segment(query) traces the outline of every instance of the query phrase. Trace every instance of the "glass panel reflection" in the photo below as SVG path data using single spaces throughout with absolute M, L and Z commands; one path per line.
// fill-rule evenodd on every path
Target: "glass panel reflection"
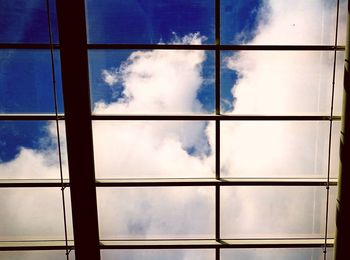
M 337 187 L 335 186 L 331 186 L 329 190 L 329 199 L 328 218 L 327 237 L 328 238 L 335 238 L 336 228 L 336 208 L 337 202 L 336 204 L 337 198 Z
M 1 232 L 0 237 L 0 241 L 45 240 L 64 240 L 64 228 L 62 204 L 62 200 L 60 188 L 2 188 L 0 191 L 0 204 L 2 205 L 2 209 L 0 212 L 0 219 L 1 217 L 0 228 Z M 71 209 L 70 204 L 69 189 L 65 190 L 66 198 L 66 207 L 68 219 L 67 225 L 68 229 L 68 239 L 72 239 Z
M 319 52 L 315 51 L 250 51 L 230 52 L 226 51 L 222 53 L 221 77 L 222 79 L 221 86 L 222 92 L 221 105 L 227 113 L 242 114 L 266 115 L 325 114 L 330 114 L 332 95 L 332 75 L 334 59 L 334 52 L 326 51 Z M 337 80 L 337 84 L 336 88 L 341 89 L 341 80 Z M 343 69 L 343 66 L 336 66 L 340 74 Z M 337 108 L 336 111 L 338 114 L 341 110 Z M 335 101 L 339 101 L 338 97 Z
M 113 0 L 86 0 L 88 39 L 89 43 L 149 43 L 156 44 L 162 42 L 168 43 L 179 37 L 187 35 L 191 33 L 199 33 L 207 38 L 208 43 L 214 43 L 214 10 L 215 2 L 211 0 L 180 0 L 174 1 L 170 0 L 160 1 L 135 1 Z
M 0 43 L 49 43 L 49 38 L 48 19 L 46 1 L 40 0 L 2 0 L 0 3 Z M 55 0 L 49 0 L 51 21 L 52 34 L 54 43 L 58 43 L 57 17 L 56 17 Z
M 117 250 L 101 250 L 101 260 L 128 259 L 133 259 L 148 260 L 163 259 L 180 260 L 184 259 L 199 260 L 211 260 L 215 258 L 215 251 L 210 249 L 200 249 L 202 250 L 195 249 L 186 249 L 166 250 L 162 249 L 162 250 L 157 249 L 153 250 L 149 249 L 150 250 L 126 250 L 121 249 Z
M 66 254 L 66 252 L 62 250 L 61 251 L 55 250 L 50 250 L 38 251 L 34 250 L 36 251 L 0 251 L 0 257 L 1 259 L 14 260 L 43 260 L 47 259 L 54 260 L 65 260 L 67 259 Z M 73 251 L 69 254 L 69 260 L 73 260 L 75 259 Z
M 214 122 L 196 121 L 191 122 L 183 121 L 93 121 L 93 128 L 95 168 L 96 178 L 185 178 L 214 177 L 215 137 L 214 139 L 215 126 Z
M 188 238 L 214 238 L 214 218 L 215 214 L 214 207 L 214 187 L 152 187 L 150 188 L 140 187 L 138 188 L 97 188 L 97 196 L 100 240 L 113 239 L 161 239 Z
M 324 237 L 325 227 L 326 201 L 326 191 L 325 187 L 278 187 L 257 186 L 253 187 L 221 187 L 221 233 L 223 238 L 320 238 Z M 329 203 L 334 204 L 332 199 Z
M 161 114 L 166 113 L 170 114 L 197 113 L 213 113 L 215 105 L 214 60 L 214 55 L 213 51 L 183 50 L 95 50 L 89 52 L 90 83 L 93 113 L 98 114 Z
M 0 179 L 60 179 L 60 167 L 57 134 L 55 121 L 0 121 L 0 136 L 4 137 L 0 145 Z M 65 130 L 65 126 L 62 120 L 59 124 L 61 151 L 63 178 L 68 178 L 68 168 L 67 151 Z
M 264 260 L 273 259 L 296 260 L 322 260 L 324 256 L 322 248 L 262 248 L 258 249 L 225 249 L 221 250 L 221 260 L 230 260 L 234 259 L 245 260 Z M 332 250 L 329 247 L 327 250 L 327 257 L 328 255 L 328 250 Z M 326 258 L 330 260 L 332 258 Z
M 54 93 L 52 73 L 50 51 L 48 50 L 24 50 L 2 49 L 0 52 L 0 113 L 55 113 L 54 98 Z M 55 72 L 55 76 L 57 87 L 58 111 L 62 113 L 63 109 L 63 103 L 61 85 L 60 63 L 59 56 L 59 51 L 54 51 Z
M 332 125 L 331 148 L 330 167 L 330 177 L 333 178 L 338 178 L 339 173 L 340 159 L 340 153 L 339 155 L 340 147 L 340 135 L 341 125 L 341 121 L 333 121 Z
M 347 18 L 348 13 L 347 2 L 349 1 L 345 0 L 339 0 L 339 11 L 338 34 L 337 45 L 343 45 L 343 47 L 346 43 L 346 36 Z
M 221 170 L 222 176 L 239 177 L 291 177 L 308 178 L 327 177 L 328 144 L 329 128 L 329 122 L 325 121 L 238 121 L 234 122 L 221 122 Z M 338 161 L 338 156 L 337 152 L 332 152 L 332 162 Z M 336 164 L 334 164 L 334 170 L 336 170 Z
M 333 114 L 336 115 L 341 116 L 342 114 L 343 97 L 344 67 L 344 51 L 338 51 L 336 57 L 336 63 L 335 80 L 334 93 L 333 110 Z
M 289 1 L 269 0 L 265 1 L 249 0 L 240 0 L 236 1 L 226 0 L 221 0 L 221 42 L 225 44 L 240 44 L 281 45 L 334 45 L 335 39 L 337 0 L 324 1 L 322 0 L 306 1 L 302 0 Z M 346 0 L 341 0 L 343 9 L 346 9 L 345 4 Z M 344 19 L 340 19 L 340 23 L 344 23 Z

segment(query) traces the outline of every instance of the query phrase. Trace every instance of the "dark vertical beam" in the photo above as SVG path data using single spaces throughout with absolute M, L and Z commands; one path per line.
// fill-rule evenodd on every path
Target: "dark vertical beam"
M 339 176 L 338 189 L 336 227 L 337 227 L 335 244 L 334 257 L 335 260 L 345 260 L 349 259 L 349 250 L 350 228 L 350 98 L 350 75 L 349 68 L 350 70 L 349 62 L 350 40 L 350 0 L 348 3 L 348 16 L 347 37 L 345 55 L 345 62 L 343 101 L 343 111 L 341 135 L 340 146 L 340 172 Z
M 64 100 L 65 117 L 69 166 L 71 199 L 73 219 L 75 254 L 77 260 L 96 260 L 100 258 L 96 195 L 94 169 L 93 149 L 90 101 L 89 90 L 88 67 L 88 60 L 86 46 L 87 40 L 86 33 L 84 0 L 57 0 L 58 24 L 59 28 L 60 50 Z
M 216 114 L 218 117 L 221 113 L 221 85 L 220 81 L 221 77 L 220 69 L 221 63 L 221 52 L 220 54 L 221 47 L 221 43 L 220 36 L 221 32 L 220 19 L 220 0 L 215 0 L 215 76 L 216 84 L 215 82 L 216 90 Z M 220 190 L 221 188 L 218 184 L 215 188 L 215 235 L 216 241 L 220 242 L 221 236 L 220 232 L 221 226 L 220 221 L 221 223 L 221 210 Z M 220 144 L 221 140 L 220 135 L 220 121 L 218 118 L 215 122 L 216 147 L 215 163 L 216 165 L 215 169 L 216 173 L 216 179 L 220 181 Z M 215 259 L 220 260 L 220 248 L 217 246 L 215 254 Z

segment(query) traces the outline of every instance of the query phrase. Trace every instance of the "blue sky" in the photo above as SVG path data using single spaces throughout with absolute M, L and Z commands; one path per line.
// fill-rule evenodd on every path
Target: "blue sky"
M 190 33 L 198 32 L 207 38 L 202 44 L 213 44 L 215 23 L 214 12 L 214 1 L 205 0 L 157 1 L 142 0 L 122 1 L 109 0 L 103 1 L 87 0 L 88 36 L 90 43 L 172 43 L 176 37 L 182 37 Z M 50 54 L 48 50 L 0 50 L 0 112 L 5 113 L 54 113 L 53 90 Z M 49 43 L 46 8 L 45 1 L 39 0 L 28 1 L 12 0 L 0 1 L 0 42 L 7 43 Z M 113 87 L 114 91 L 101 79 L 101 71 L 105 69 L 118 68 L 128 57 L 133 51 L 89 51 L 90 78 L 92 105 L 97 101 L 103 100 L 108 103 L 118 99 L 116 92 L 123 92 L 120 84 Z M 0 144 L 1 149 L 0 160 L 6 161 L 13 159 L 17 153 L 19 146 L 36 148 L 36 141 L 43 133 L 42 128 L 45 122 L 21 123 L 1 122 L 0 133 L 4 140 Z M 243 30 L 248 31 L 254 27 L 255 16 L 256 12 L 251 10 L 259 6 L 258 1 L 238 1 L 234 6 L 228 1 L 222 1 L 222 38 L 222 43 L 232 43 L 230 36 Z M 206 79 L 196 96 L 206 111 L 212 112 L 215 106 L 214 59 L 214 53 L 207 51 L 207 58 L 203 64 L 202 75 Z M 232 98 L 231 89 L 236 74 L 231 70 L 222 70 L 222 98 L 231 102 Z M 59 56 L 59 52 L 55 50 L 55 74 L 58 90 L 59 113 L 63 111 Z M 53 41 L 58 42 L 57 24 L 54 1 L 50 1 L 52 21 Z M 230 109 L 226 102 L 222 108 Z

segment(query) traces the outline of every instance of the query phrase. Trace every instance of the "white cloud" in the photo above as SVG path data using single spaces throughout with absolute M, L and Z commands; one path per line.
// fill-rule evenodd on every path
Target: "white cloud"
M 136 122 L 124 121 L 122 122 L 94 122 L 93 126 L 96 173 L 96 177 L 208 177 L 213 176 L 213 156 L 209 155 L 212 150 L 209 144 L 206 129 L 209 125 L 205 122 L 150 122 L 142 121 Z M 188 50 L 171 51 L 163 50 L 154 50 L 150 51 L 134 51 L 120 67 L 110 72 L 123 83 L 123 97 L 118 100 L 109 104 L 100 102 L 95 105 L 94 114 L 133 114 L 186 113 L 201 112 L 202 108 L 196 97 L 197 92 L 201 86 L 203 79 L 201 75 L 202 65 L 206 57 L 204 51 Z M 190 34 L 181 39 L 177 38 L 173 43 L 192 44 L 199 44 L 204 39 L 198 34 Z M 194 154 L 188 153 L 192 149 Z
M 95 104 L 94 113 L 99 114 L 135 114 L 184 113 L 203 112 L 200 102 L 196 99 L 197 93 L 203 81 L 202 74 L 202 64 L 206 58 L 205 51 L 181 50 L 174 51 L 170 50 L 153 50 L 149 51 L 135 51 L 129 57 L 120 67 L 102 71 L 102 78 L 109 86 L 121 81 L 123 85 L 122 97 L 116 102 L 107 104 L 102 101 Z M 172 44 L 200 44 L 205 38 L 197 34 L 190 34 L 181 39 L 177 38 Z
M 319 44 L 328 45 L 334 44 L 335 34 L 336 6 L 336 1 L 322 0 L 308 0 L 310 1 L 296 0 L 293 1 L 289 0 L 284 1 L 276 0 L 263 0 L 263 6 L 259 12 L 259 18 L 258 27 L 256 31 L 256 35 L 250 44 L 258 44 L 293 45 L 297 44 L 306 45 L 310 44 L 319 45 Z M 343 5 L 347 1 L 341 1 Z
M 8 162 L 0 163 L 1 178 L 6 179 L 59 179 L 60 177 L 59 160 L 57 146 L 56 123 L 49 123 L 45 128 L 46 136 L 37 141 L 39 141 L 39 148 L 35 149 L 20 147 L 18 153 L 14 159 Z M 60 131 L 62 163 L 63 163 L 62 172 L 64 178 L 68 178 L 65 132 L 65 127 L 63 123 L 59 124 Z
M 117 74 L 114 71 L 104 70 L 102 72 L 102 77 L 104 81 L 105 82 L 110 86 L 112 86 L 118 82 Z
M 232 114 L 272 115 L 330 114 L 330 107 L 332 80 L 333 52 L 294 52 L 242 51 L 226 59 L 227 67 L 237 72 L 239 78 L 232 88 L 232 93 L 236 99 Z M 222 123 L 221 135 L 224 140 L 221 144 L 221 154 L 223 174 L 232 176 L 249 177 L 327 177 L 328 124 L 313 122 L 266 122 L 244 122 Z M 224 235 L 229 236 L 240 234 L 246 237 L 277 236 L 323 236 L 324 226 L 325 197 L 326 191 L 323 187 L 316 191 L 312 188 L 302 189 L 298 187 L 284 188 L 255 187 L 251 189 L 243 188 L 225 188 L 222 195 L 224 205 L 222 215 L 228 218 L 222 222 Z M 255 38 L 248 44 L 334 44 L 335 6 L 328 1 L 284 1 L 272 0 L 263 2 Z M 337 78 L 335 115 L 340 113 L 341 87 L 341 78 Z M 330 234 L 334 234 L 334 209 L 335 199 L 332 195 L 331 202 L 329 229 Z M 335 127 L 332 138 L 336 144 L 339 138 Z M 337 76 L 341 75 L 342 66 L 340 61 Z M 336 165 L 330 174 L 337 175 Z M 250 256 L 259 256 L 259 251 Z M 337 150 L 331 150 L 335 154 L 337 158 Z M 299 259 L 297 254 L 295 259 Z
M 240 51 L 225 60 L 227 67 L 237 72 L 238 79 L 232 87 L 232 93 L 235 98 L 234 109 L 229 113 L 236 114 L 269 115 L 329 115 L 331 107 L 333 62 L 334 52 L 297 51 Z M 222 151 L 223 173 L 232 176 L 248 174 L 263 177 L 273 176 L 304 177 L 327 177 L 328 124 L 312 122 L 260 122 L 256 123 L 238 122 L 229 124 L 225 122 L 222 128 L 222 135 L 225 140 L 222 144 Z M 336 4 L 329 1 L 272 1 L 265 1 L 260 13 L 259 23 L 255 37 L 249 44 L 334 44 L 334 38 Z M 342 80 L 341 74 L 343 70 L 341 58 L 338 54 L 334 105 L 334 113 L 340 115 Z M 333 163 L 331 175 L 337 176 L 337 166 Z M 333 134 L 333 142 L 337 143 L 339 139 L 335 128 Z M 334 154 L 332 160 L 338 156 L 336 150 L 332 150 Z M 345 2 L 341 0 L 341 9 Z M 344 24 L 345 20 L 340 20 L 340 24 Z
M 201 122 L 93 122 L 95 160 L 97 177 L 205 177 L 214 176 L 214 156 L 212 150 L 214 127 L 213 123 Z M 176 52 L 156 50 L 152 51 L 137 51 L 132 53 L 127 61 L 116 71 L 103 71 L 101 76 L 111 85 L 120 80 L 124 87 L 123 98 L 109 104 L 97 103 L 94 112 L 103 114 L 138 113 L 146 110 L 150 113 L 178 113 L 203 112 L 196 95 L 203 81 L 201 74 L 202 64 L 206 58 L 205 51 L 182 51 Z M 127 195 L 127 206 L 123 204 L 124 215 L 118 215 L 122 221 L 115 228 L 121 228 L 126 236 L 136 228 L 144 228 L 144 237 L 151 237 L 168 230 L 175 235 L 187 232 L 189 237 L 200 235 L 208 238 L 213 232 L 214 225 L 209 226 L 213 221 L 213 194 L 206 189 L 200 188 L 194 190 L 186 188 L 147 194 L 143 198 L 141 190 L 132 190 Z M 56 155 L 57 149 L 45 148 L 44 144 L 55 138 L 54 125 L 49 125 L 47 138 L 42 139 L 43 149 L 37 150 L 23 148 L 13 161 L 1 165 L 8 176 L 19 178 L 32 177 L 37 175 L 25 175 L 30 164 L 32 172 L 39 172 L 40 178 L 59 178 L 57 160 L 51 159 Z M 24 222 L 16 218 L 17 228 L 13 227 L 11 220 L 8 216 L 13 213 L 22 216 L 26 211 L 26 216 L 32 221 L 37 215 L 36 211 L 32 211 L 20 204 L 15 210 L 9 206 L 6 212 L 8 222 L 6 226 L 26 239 L 29 232 L 40 235 L 46 234 L 42 229 L 37 229 L 36 221 L 27 227 L 22 226 Z M 35 192 L 22 198 L 25 205 L 31 205 L 37 196 L 44 197 L 44 201 L 50 201 L 60 193 L 57 189 L 55 195 L 51 194 L 53 190 L 44 194 Z M 203 39 L 198 33 L 183 37 L 180 43 L 189 43 L 198 44 Z M 42 218 L 56 225 L 54 214 L 58 216 L 56 208 L 46 212 Z M 105 195 L 113 206 L 115 203 L 112 190 L 105 189 L 98 197 Z M 105 222 L 121 210 L 110 205 Z M 102 238 L 115 229 L 101 227 L 102 232 Z M 150 220 L 147 227 L 141 227 L 145 220 Z M 15 199 L 11 199 L 5 201 L 10 205 Z M 196 216 L 196 224 L 193 224 L 192 216 Z M 178 210 L 171 209 L 176 203 Z M 131 204 L 128 200 L 136 202 Z M 3 239 L 9 239 L 9 235 Z

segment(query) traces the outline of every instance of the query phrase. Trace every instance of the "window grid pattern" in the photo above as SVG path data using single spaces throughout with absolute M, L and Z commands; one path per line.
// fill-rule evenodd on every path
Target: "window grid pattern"
M 220 259 L 220 249 L 225 248 L 308 248 L 320 247 L 324 248 L 324 256 L 326 260 L 327 247 L 333 247 L 333 239 L 328 237 L 327 226 L 328 222 L 329 186 L 337 186 L 337 180 L 330 177 L 330 158 L 332 138 L 332 127 L 333 121 L 338 121 L 342 118 L 333 115 L 333 104 L 336 58 L 337 51 L 344 51 L 344 46 L 337 46 L 337 35 L 333 46 L 274 46 L 224 45 L 220 45 L 220 1 L 216 0 L 215 25 L 216 45 L 192 45 L 120 44 L 87 44 L 80 47 L 85 50 L 96 49 L 164 49 L 179 50 L 183 49 L 198 50 L 215 50 L 215 62 L 216 108 L 215 115 L 106 115 L 89 115 L 91 121 L 98 120 L 184 120 L 192 121 L 197 120 L 215 120 L 215 128 L 216 151 L 215 156 L 215 179 L 167 179 L 125 180 L 96 180 L 95 187 L 139 187 L 202 186 L 215 186 L 215 237 L 211 240 L 183 240 L 137 241 L 100 241 L 100 249 L 136 249 L 207 248 L 216 249 L 216 259 Z M 329 115 L 317 116 L 265 116 L 253 115 L 249 116 L 229 115 L 222 115 L 220 108 L 220 53 L 224 50 L 247 50 L 255 51 L 260 50 L 277 51 L 290 50 L 303 51 L 307 50 L 334 51 L 334 56 L 332 96 L 332 107 Z M 276 121 L 290 120 L 297 121 L 329 121 L 328 175 L 326 179 L 299 179 L 295 178 L 285 179 L 281 178 L 259 179 L 221 178 L 220 173 L 220 133 L 220 121 L 233 121 L 237 120 Z M 269 239 L 263 240 L 236 240 L 222 239 L 220 232 L 220 210 L 221 198 L 220 191 L 223 186 L 323 186 L 327 191 L 326 220 L 326 227 L 324 239 L 305 239 L 273 240 Z M 27 242 L 0 242 L 0 250 L 9 250 L 46 249 L 52 250 L 65 249 L 69 259 L 69 253 L 74 247 L 73 242 L 68 240 L 65 233 L 65 241 L 37 242 L 33 241 Z M 57 180 L 22 180 L 1 180 L 0 187 L 61 187 L 63 208 L 65 212 L 64 197 L 64 189 L 70 185 L 69 180 L 64 180 L 61 167 L 61 178 Z M 56 120 L 58 139 L 58 145 L 60 144 L 58 122 L 66 120 L 64 115 L 58 113 L 56 95 L 55 98 L 55 114 L 36 115 L 32 114 L 0 114 L 0 120 Z M 53 49 L 60 49 L 59 45 L 53 44 L 11 44 L 1 43 L 0 49 L 51 49 L 51 58 L 53 61 Z M 65 230 L 66 230 L 66 220 L 64 220 Z M 337 31 L 338 21 L 335 27 Z M 55 75 L 52 80 L 55 81 Z M 85 87 L 88 92 L 88 86 Z M 61 156 L 61 150 L 58 155 Z

